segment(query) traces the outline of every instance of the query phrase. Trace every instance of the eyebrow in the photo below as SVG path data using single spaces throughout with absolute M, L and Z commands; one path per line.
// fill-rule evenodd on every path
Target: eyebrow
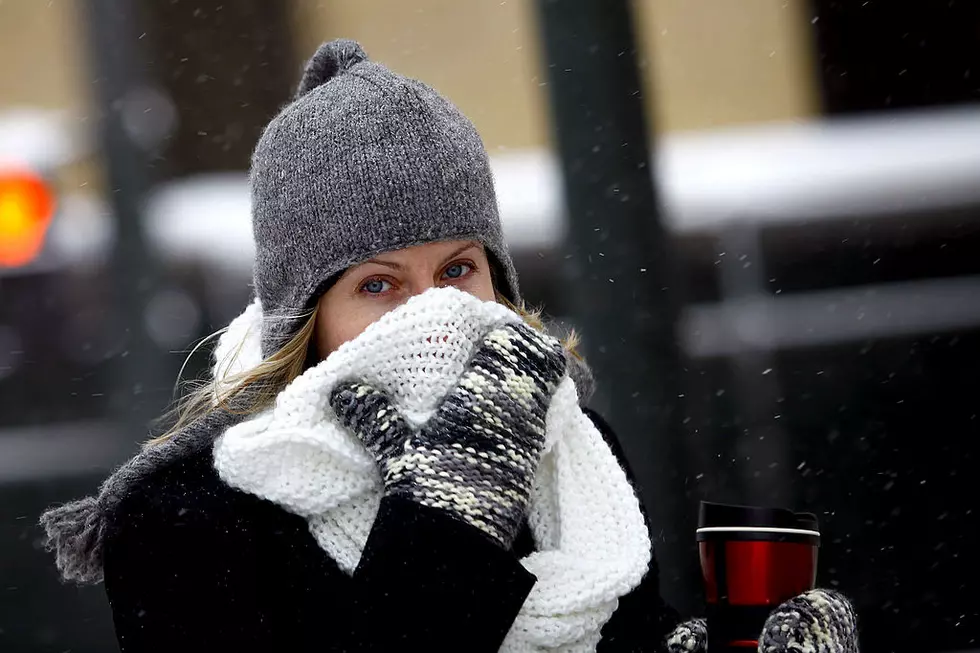
M 480 245 L 474 241 L 470 241 L 453 251 L 442 260 L 446 261 L 451 260 L 460 254 L 470 249 L 476 248 Z M 396 270 L 401 270 L 405 268 L 401 263 L 374 258 L 364 262 L 378 264 Z
M 378 259 L 370 259 L 364 262 L 364 264 L 372 263 L 384 266 L 392 269 L 399 270 L 403 269 L 404 266 L 402 264 L 395 262 L 391 262 Z

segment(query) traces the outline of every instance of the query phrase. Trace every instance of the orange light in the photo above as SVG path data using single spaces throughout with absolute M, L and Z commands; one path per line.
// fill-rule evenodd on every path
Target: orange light
M 30 172 L 22 170 L 0 170 L 0 267 L 19 267 L 32 262 L 38 255 L 42 249 L 46 232 L 54 212 L 55 202 L 52 192 L 40 177 Z

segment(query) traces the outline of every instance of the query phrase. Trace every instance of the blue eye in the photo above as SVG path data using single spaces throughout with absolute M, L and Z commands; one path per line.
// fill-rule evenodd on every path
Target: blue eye
M 472 266 L 464 263 L 455 263 L 448 267 L 443 273 L 444 277 L 451 279 L 457 279 L 462 277 L 472 270 Z
M 390 282 L 380 279 L 372 279 L 362 285 L 361 290 L 370 294 L 379 294 L 388 290 L 391 285 Z

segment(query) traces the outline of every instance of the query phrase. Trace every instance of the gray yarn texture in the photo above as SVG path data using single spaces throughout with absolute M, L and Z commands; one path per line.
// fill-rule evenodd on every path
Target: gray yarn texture
M 497 289 L 515 304 L 520 300 L 516 273 L 503 239 L 491 170 L 485 147 L 473 124 L 451 103 L 426 84 L 394 73 L 380 64 L 369 61 L 358 43 L 341 39 L 323 44 L 308 64 L 295 99 L 272 120 L 260 138 L 253 155 L 250 178 L 257 257 L 254 272 L 255 289 L 267 315 L 287 318 L 304 311 L 338 273 L 379 253 L 435 241 L 472 239 L 483 244 L 496 268 Z M 295 330 L 294 321 L 271 322 L 263 336 L 263 354 L 274 352 Z
M 377 458 L 387 495 L 405 497 L 424 506 L 440 509 L 484 532 L 508 550 L 523 522 L 545 438 L 545 417 L 554 391 L 565 372 L 565 357 L 560 343 L 524 324 L 510 324 L 490 332 L 476 351 L 456 387 L 447 395 L 434 415 L 416 432 L 381 391 L 356 381 L 338 387 L 331 395 L 331 406 L 344 423 Z
M 849 600 L 840 592 L 824 589 L 814 589 L 784 602 L 771 612 L 760 634 L 758 652 L 763 653 L 859 653 L 859 637 L 856 613 Z M 666 647 L 668 653 L 710 653 L 708 630 L 704 619 L 694 619 L 678 625 L 667 638 Z

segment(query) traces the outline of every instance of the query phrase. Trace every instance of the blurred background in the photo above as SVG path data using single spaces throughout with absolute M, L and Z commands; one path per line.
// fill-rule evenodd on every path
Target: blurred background
M 35 523 L 44 507 L 94 491 L 106 473 L 132 455 L 174 393 L 174 382 L 191 346 L 238 315 L 249 299 L 252 249 L 246 174 L 251 149 L 264 124 L 289 99 L 305 58 L 324 40 L 341 36 L 360 40 L 371 57 L 436 87 L 476 122 L 491 155 L 507 239 L 515 255 L 526 297 L 558 321 L 580 329 L 600 386 L 594 404 L 619 431 L 655 524 L 664 595 L 686 614 L 700 613 L 702 600 L 694 536 L 699 499 L 786 506 L 818 513 L 824 535 L 818 582 L 854 597 L 866 651 L 960 651 L 980 647 L 977 489 L 980 365 L 980 4 L 963 0 L 634 0 L 281 0 L 3 0 L 0 4 L 0 651 L 116 651 L 104 590 L 61 585 Z M 207 350 L 190 358 L 185 374 L 194 378 L 209 367 Z

